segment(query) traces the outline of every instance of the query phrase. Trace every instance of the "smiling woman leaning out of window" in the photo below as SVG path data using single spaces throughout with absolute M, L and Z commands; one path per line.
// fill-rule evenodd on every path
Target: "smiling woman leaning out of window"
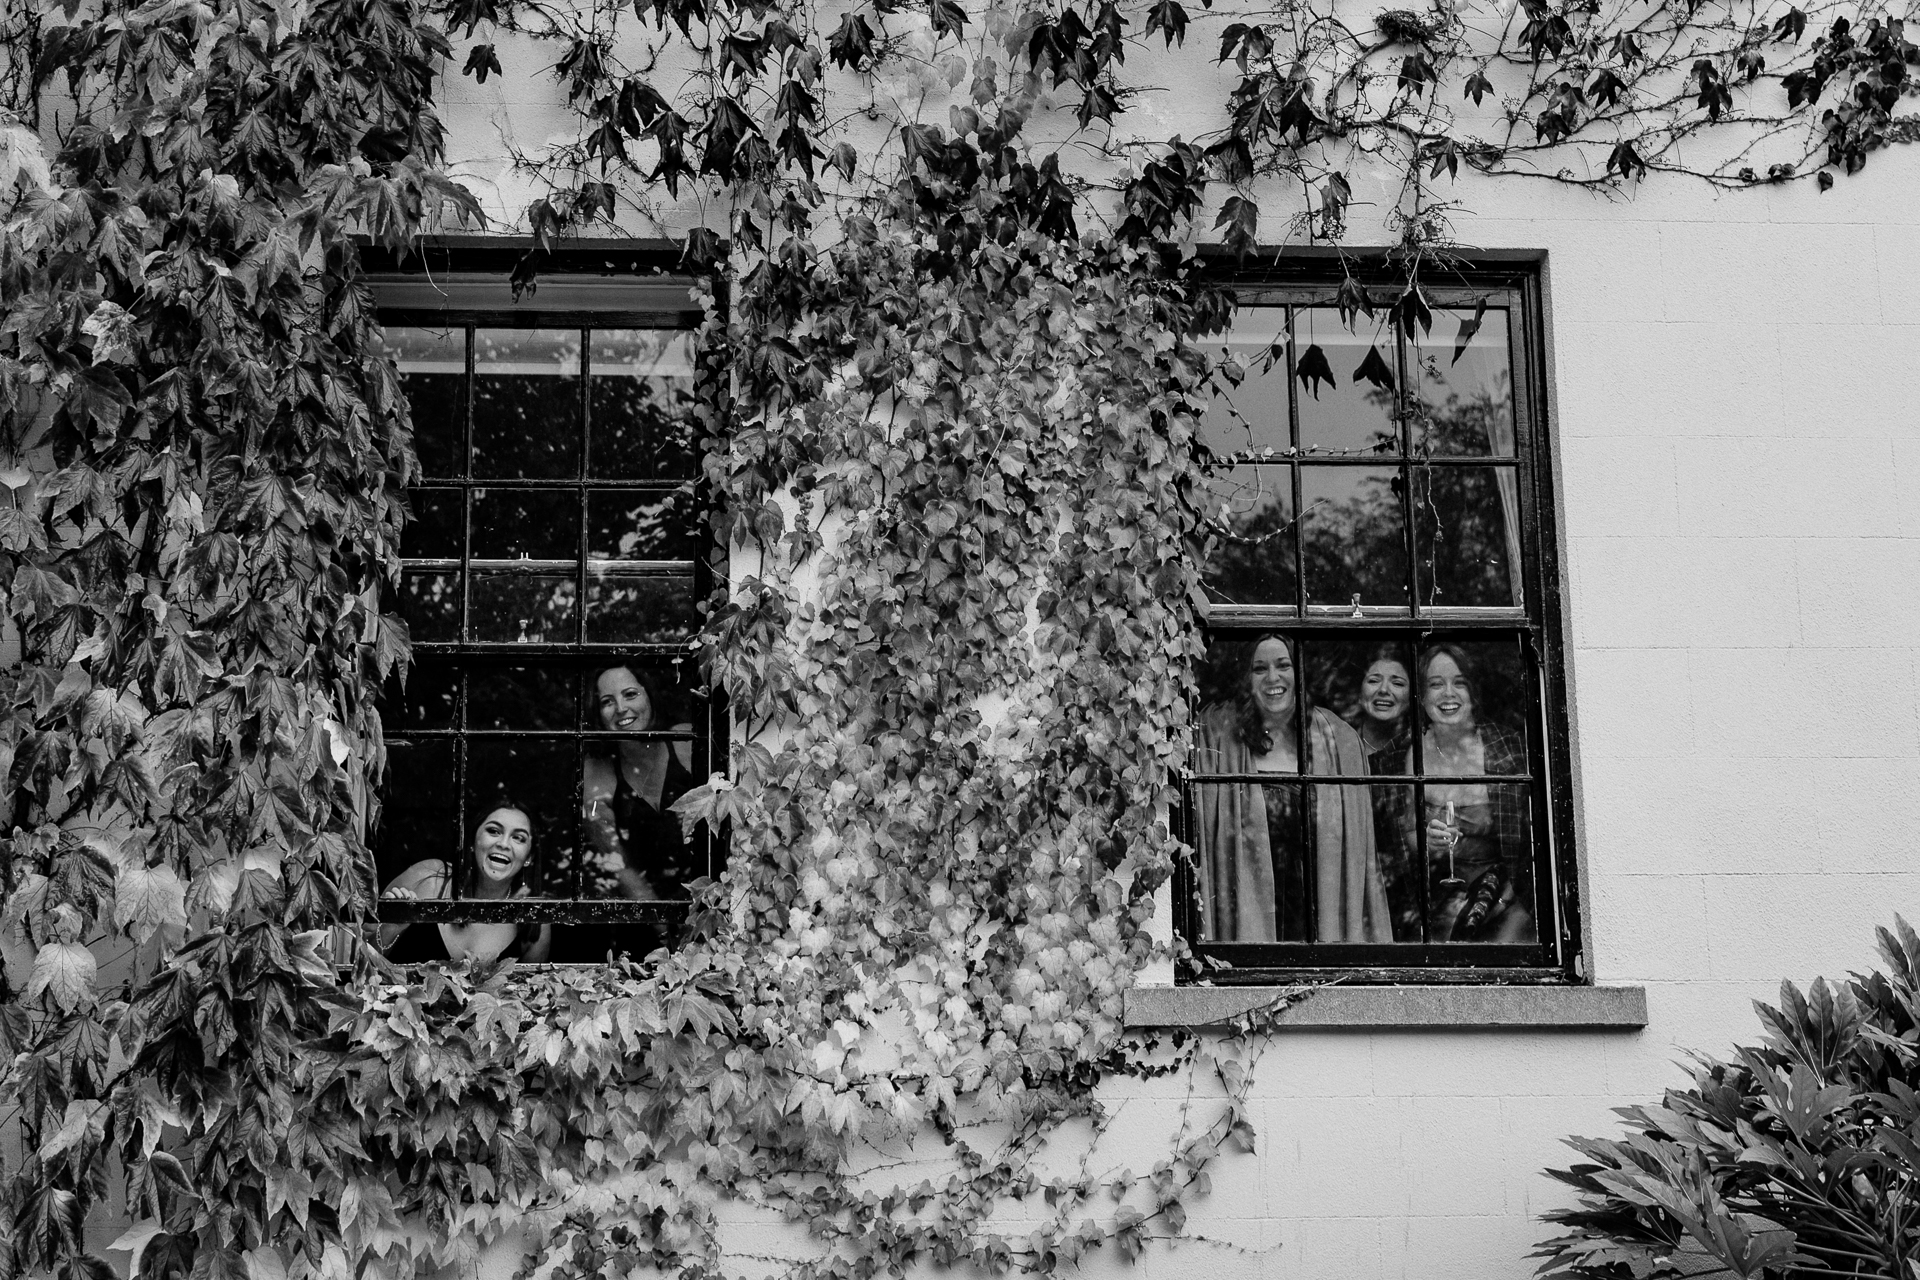
M 551 942 L 551 927 L 544 923 L 483 922 L 438 924 L 425 922 L 381 926 L 379 942 L 390 960 L 400 963 L 473 959 L 488 961 L 503 957 L 536 963 L 546 960 Z M 533 829 L 525 809 L 504 803 L 490 809 L 476 826 L 462 873 L 461 898 L 495 900 L 526 896 L 529 891 L 522 879 L 532 856 Z M 389 900 L 448 899 L 453 877 L 446 861 L 432 859 L 414 863 L 389 883 L 382 896 Z

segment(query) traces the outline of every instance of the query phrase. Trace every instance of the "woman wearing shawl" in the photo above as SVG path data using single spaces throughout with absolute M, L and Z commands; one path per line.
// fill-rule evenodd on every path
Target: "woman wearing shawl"
M 1392 934 L 1387 902 L 1377 863 L 1371 797 L 1365 784 L 1276 785 L 1230 783 L 1198 786 L 1195 839 L 1208 939 L 1240 942 L 1391 942 Z M 1231 697 L 1201 713 L 1193 765 L 1196 773 L 1291 774 L 1307 773 L 1364 776 L 1368 771 L 1365 750 L 1353 728 L 1324 708 L 1307 707 L 1305 751 L 1300 750 L 1297 665 L 1292 641 L 1274 633 L 1255 640 Z

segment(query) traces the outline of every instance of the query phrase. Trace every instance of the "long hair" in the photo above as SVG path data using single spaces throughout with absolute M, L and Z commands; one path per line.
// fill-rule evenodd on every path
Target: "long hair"
M 604 728 L 599 718 L 598 701 L 598 684 L 601 678 L 614 671 L 625 671 L 648 697 L 649 719 L 645 729 L 653 729 L 659 722 L 661 717 L 658 693 L 653 680 L 648 673 L 625 662 L 616 662 L 595 672 L 592 717 L 589 723 L 592 728 Z M 587 742 L 588 754 L 600 756 L 610 756 L 618 750 L 618 742 L 601 740 Z
M 1257 635 L 1247 642 L 1235 666 L 1235 680 L 1232 688 L 1231 703 L 1235 711 L 1235 725 L 1242 742 L 1257 756 L 1272 750 L 1274 744 L 1263 715 L 1253 699 L 1250 687 L 1250 670 L 1253 657 L 1259 646 L 1267 640 L 1279 641 L 1286 648 L 1294 668 L 1294 694 L 1300 713 L 1310 713 L 1311 703 L 1304 688 L 1297 644 L 1292 638 L 1277 632 L 1265 632 Z

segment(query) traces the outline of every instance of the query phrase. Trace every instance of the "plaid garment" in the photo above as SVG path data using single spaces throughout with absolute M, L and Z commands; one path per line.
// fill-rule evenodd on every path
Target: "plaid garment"
M 1420 816 L 1415 807 L 1415 789 L 1410 785 L 1376 786 L 1374 797 L 1376 839 L 1399 940 L 1417 940 L 1421 935 L 1418 904 L 1422 898 L 1418 864 Z M 1513 885 L 1513 901 L 1531 911 L 1533 899 L 1531 823 L 1527 783 L 1487 784 L 1491 825 L 1487 835 L 1496 845 L 1497 858 Z M 1526 773 L 1529 767 L 1523 735 L 1496 724 L 1479 725 L 1487 775 Z M 1411 743 L 1404 737 L 1369 756 L 1369 771 L 1377 776 L 1405 776 L 1411 773 Z

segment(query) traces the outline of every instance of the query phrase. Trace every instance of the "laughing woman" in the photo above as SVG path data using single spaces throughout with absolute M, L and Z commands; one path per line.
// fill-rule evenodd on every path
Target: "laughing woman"
M 1197 785 L 1195 841 L 1205 913 L 1205 934 L 1213 940 L 1247 942 L 1385 942 L 1393 940 L 1386 898 L 1377 863 L 1371 799 L 1367 785 L 1285 784 L 1236 782 Z M 1275 633 L 1258 637 L 1247 654 L 1231 696 L 1201 713 L 1192 765 L 1198 773 L 1365 776 L 1366 754 L 1354 729 L 1327 709 L 1308 705 L 1304 719 L 1306 743 L 1301 745 L 1297 664 L 1292 641 Z
M 389 959 L 397 963 L 475 959 L 484 962 L 504 957 L 535 963 L 548 959 L 552 928 L 544 923 L 479 922 L 440 924 L 423 922 L 410 925 L 396 924 L 381 926 L 379 943 Z M 499 900 L 527 895 L 522 879 L 531 857 L 533 833 L 526 810 L 505 803 L 490 810 L 476 828 L 462 874 L 460 897 L 467 900 Z M 452 888 L 452 872 L 445 861 L 431 858 L 411 865 L 387 885 L 382 897 L 389 900 L 447 899 Z
M 1421 720 L 1421 761 L 1427 774 L 1422 811 L 1416 819 L 1409 786 L 1383 788 L 1394 826 L 1409 868 L 1417 868 L 1422 839 L 1426 852 L 1425 874 L 1406 877 L 1419 900 L 1410 905 L 1408 940 L 1511 943 L 1535 941 L 1528 809 L 1524 785 L 1494 782 L 1446 782 L 1445 778 L 1525 773 L 1527 752 L 1521 735 L 1487 718 L 1481 681 L 1471 656 L 1458 645 L 1439 642 L 1424 651 L 1418 673 Z M 1412 774 L 1415 760 L 1410 749 L 1374 757 L 1380 774 Z
M 607 753 L 587 755 L 583 764 L 583 807 L 589 841 L 601 854 L 618 855 L 618 875 L 623 895 L 632 900 L 652 901 L 687 897 L 686 883 L 707 871 L 669 807 L 696 784 L 691 772 L 691 744 L 686 741 L 636 737 L 615 740 Z M 603 730 L 639 734 L 655 730 L 655 703 L 649 688 L 633 670 L 621 665 L 601 672 L 595 681 L 595 714 Z M 689 732 L 691 724 L 678 724 L 672 731 Z

